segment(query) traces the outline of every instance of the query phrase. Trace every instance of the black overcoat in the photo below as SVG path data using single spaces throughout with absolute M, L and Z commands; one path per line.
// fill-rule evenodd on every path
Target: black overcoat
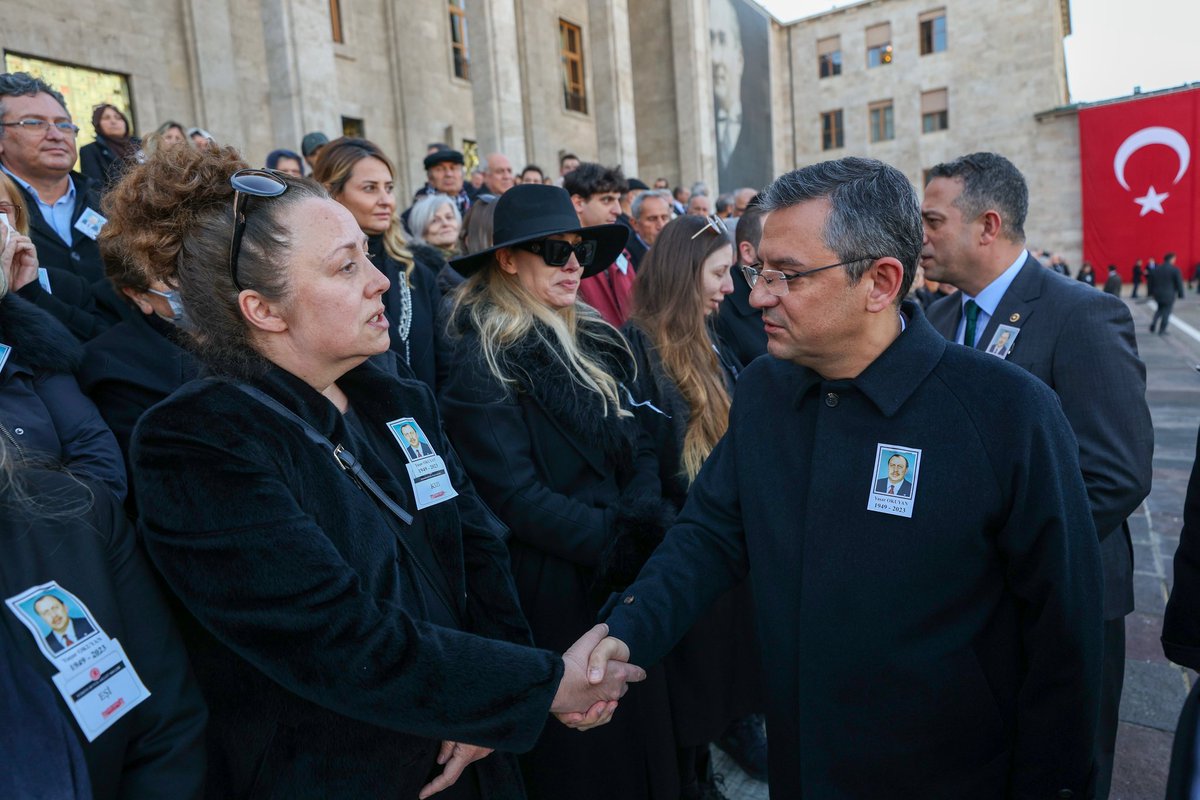
M 676 740 L 681 747 L 699 747 L 717 739 L 732 721 L 764 711 L 765 701 L 750 583 L 745 580 L 716 599 L 664 660 Z M 679 510 L 684 505 L 690 486 L 680 464 L 690 409 L 674 381 L 667 374 L 650 336 L 631 321 L 622 328 L 633 353 L 638 372 L 630 390 L 639 404 L 635 409 L 635 416 L 654 442 L 664 496 Z M 732 390 L 741 366 L 732 352 L 714 335 L 714 343 L 728 388 Z
M 437 273 L 444 261 L 429 247 L 414 249 L 415 262 L 411 272 L 407 272 L 406 265 L 393 259 L 384 249 L 382 235 L 369 238 L 369 253 L 371 261 L 388 279 L 391 285 L 382 298 L 390 326 L 389 333 L 391 348 L 402 362 L 406 363 L 416 377 L 436 392 L 446 367 L 438 363 L 442 350 L 442 332 L 437 324 L 441 303 L 441 293 L 437 284 Z M 400 326 L 404 313 L 405 284 L 409 291 L 411 321 L 407 339 L 401 336 Z
M 678 521 L 608 618 L 612 634 L 629 644 L 634 663 L 654 663 L 714 596 L 749 574 L 754 592 L 768 696 L 769 770 L 772 796 L 784 798 L 1031 798 L 1089 796 L 1100 686 L 1101 602 L 1098 548 L 1072 434 L 1052 392 L 1026 373 L 985 354 L 950 345 L 921 317 L 915 303 L 904 303 L 912 322 L 890 347 L 853 380 L 825 380 L 809 369 L 768 357 L 757 360 L 741 373 L 727 434 L 708 457 Z M 911 517 L 869 511 L 881 444 L 919 451 Z
M 104 269 L 97 241 L 73 227 L 71 228 L 71 243 L 65 242 L 44 218 L 35 199 L 24 187 L 18 184 L 29 210 L 29 236 L 36 248 L 40 264 L 46 267 L 55 267 L 72 271 L 90 283 L 104 279 Z M 100 186 L 84 175 L 72 172 L 69 177 L 74 183 L 76 195 L 71 221 L 74 226 L 87 208 L 101 214 L 100 195 Z
M 611 410 L 605 415 L 595 394 L 573 382 L 554 353 L 532 334 L 504 354 L 518 385 L 510 390 L 500 385 L 484 363 L 476 330 L 459 326 L 450 376 L 439 397 L 448 432 L 483 498 L 513 532 L 509 543 L 518 593 L 537 645 L 562 652 L 594 624 L 602 598 L 627 584 L 661 536 L 670 515 L 664 509 L 652 446 L 632 418 L 617 421 Z M 625 697 L 611 724 L 583 735 L 549 726 L 535 750 L 522 760 L 531 798 L 677 798 L 675 753 L 662 670 L 652 670 L 649 679 Z M 611 334 L 613 344 L 592 353 L 615 374 L 628 379 L 631 366 L 615 331 L 596 319 Z M 579 780 L 592 772 L 596 779 Z
M 355 453 L 385 492 L 423 519 L 431 548 L 470 634 L 431 625 L 413 566 L 375 501 L 295 424 L 282 418 L 226 382 L 195 380 L 145 414 L 135 430 L 132 453 L 143 537 L 156 565 L 193 620 L 186 632 L 194 665 L 209 704 L 209 797 L 415 797 L 433 769 L 440 739 L 517 751 L 530 748 L 541 732 L 564 669 L 559 655 L 529 647 L 530 635 L 513 590 L 502 526 L 479 500 L 443 434 L 432 394 L 422 382 L 395 378 L 366 362 L 337 381 L 364 426 L 378 430 L 399 417 L 414 417 L 445 462 L 460 497 L 416 512 L 407 476 L 393 476 L 372 452 Z M 346 424 L 332 403 L 296 377 L 277 367 L 253 383 L 337 444 L 347 439 Z M 514 759 L 497 752 L 477 764 L 487 798 L 523 798 Z
M 1187 490 L 1183 516 L 1183 523 L 1176 552 L 1173 559 L 1174 581 L 1165 612 L 1161 640 L 1165 654 L 1171 661 L 1195 670 L 1200 669 L 1200 570 L 1200 435 L 1198 435 L 1196 454 Z
M 151 695 L 89 744 L 50 680 L 59 668 L 44 657 L 29 632 L 7 608 L 0 607 L 0 650 L 10 651 L 29 664 L 59 700 L 58 707 L 82 746 L 96 800 L 167 798 L 193 800 L 202 796 L 205 782 L 204 734 L 206 711 L 178 631 L 156 580 L 116 499 L 99 484 L 81 482 L 62 473 L 24 469 L 25 489 L 44 511 L 23 511 L 1 495 L 0 509 L 0 588 L 5 598 L 53 580 L 80 599 L 109 638 L 119 641 L 132 665 Z

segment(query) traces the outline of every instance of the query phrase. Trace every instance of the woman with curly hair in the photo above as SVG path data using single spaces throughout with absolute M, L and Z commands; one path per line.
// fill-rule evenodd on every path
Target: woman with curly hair
M 187 615 L 183 629 L 208 708 L 208 797 L 404 797 L 521 798 L 524 794 L 511 756 L 491 755 L 493 748 L 521 751 L 536 742 L 551 710 L 572 725 L 598 724 L 612 714 L 624 681 L 641 673 L 625 664 L 589 694 L 581 654 L 535 650 L 512 588 L 502 526 L 478 498 L 448 442 L 429 387 L 376 365 L 370 358 L 388 352 L 387 279 L 367 258 L 363 233 L 353 215 L 312 181 L 248 167 L 233 148 L 162 150 L 120 182 L 102 238 L 104 246 L 179 293 L 192 347 L 212 376 L 190 382 L 144 414 L 134 431 L 131 459 L 141 514 L 138 524 L 148 552 Z

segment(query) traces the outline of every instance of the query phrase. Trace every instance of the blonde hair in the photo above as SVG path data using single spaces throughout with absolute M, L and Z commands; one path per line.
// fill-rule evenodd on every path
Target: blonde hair
M 376 144 L 366 139 L 347 137 L 341 137 L 323 146 L 313 170 L 312 178 L 323 185 L 336 201 L 342 193 L 356 163 L 367 158 L 375 158 L 385 165 L 394 180 L 396 171 L 391 161 Z M 383 235 L 383 242 L 388 255 L 405 266 L 405 275 L 410 278 L 415 267 L 415 260 L 408 246 L 408 242 L 399 214 L 394 212 L 387 230 Z
M 29 210 L 23 194 L 15 183 L 7 174 L 0 170 L 0 189 L 10 200 L 18 212 L 16 219 L 9 219 L 10 224 L 22 235 L 28 235 L 29 229 Z
M 632 366 L 632 355 L 624 338 L 593 309 L 577 300 L 573 306 L 560 310 L 550 308 L 533 296 L 521 283 L 518 276 L 502 271 L 495 260 L 465 280 L 456 292 L 450 320 L 466 320 L 479 334 L 481 352 L 491 374 L 507 389 L 517 388 L 519 382 L 505 356 L 507 350 L 528 335 L 536 336 L 555 357 L 575 383 L 601 397 L 604 416 L 628 417 L 632 414 L 621 407 L 618 382 L 590 352 L 600 347 L 615 345 L 627 356 Z

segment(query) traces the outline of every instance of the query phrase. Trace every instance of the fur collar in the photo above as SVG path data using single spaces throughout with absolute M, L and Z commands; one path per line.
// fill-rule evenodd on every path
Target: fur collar
M 605 415 L 601 398 L 572 379 L 560 350 L 553 343 L 553 333 L 535 321 L 535 329 L 503 353 L 505 371 L 517 381 L 517 392 L 529 395 L 557 422 L 580 439 L 583 444 L 598 447 L 614 464 L 631 465 L 631 454 L 636 445 L 636 422 L 631 418 L 617 418 L 612 409 Z M 599 335 L 600 340 L 590 339 L 589 355 L 620 383 L 627 384 L 634 375 L 634 365 L 619 334 L 598 320 L 580 319 L 579 326 Z
M 49 314 L 23 298 L 10 293 L 0 299 L 0 342 L 13 347 L 12 360 L 31 370 L 69 373 L 77 371 L 83 361 L 83 348 L 61 323 Z

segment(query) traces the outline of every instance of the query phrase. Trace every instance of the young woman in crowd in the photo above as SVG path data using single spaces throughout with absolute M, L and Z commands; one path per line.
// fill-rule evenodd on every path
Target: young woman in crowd
M 631 319 L 623 329 L 636 359 L 637 375 L 631 386 L 637 418 L 654 442 L 664 495 L 678 511 L 683 506 L 691 484 L 709 453 L 727 429 L 732 392 L 740 366 L 735 355 L 716 335 L 711 324 L 726 295 L 733 291 L 734 250 L 721 224 L 703 217 L 682 216 L 667 224 L 642 263 L 634 287 Z M 709 747 L 730 725 L 764 709 L 749 584 L 744 584 L 720 598 L 664 661 L 678 748 L 683 799 L 715 797 Z M 757 727 L 757 743 L 765 767 L 764 736 Z
M 100 104 L 93 109 L 92 123 L 96 138 L 93 142 L 81 148 L 79 154 L 81 172 L 105 192 L 116 182 L 127 165 L 143 157 L 140 139 L 134 136 L 127 117 L 112 104 Z
M 0 648 L 13 669 L 25 674 L 19 686 L 3 688 L 4 704 L 15 701 L 12 689 L 29 697 L 53 693 L 53 717 L 4 718 L 3 729 L 18 721 L 21 729 L 0 735 L 0 797 L 92 797 L 102 800 L 148 797 L 199 798 L 204 784 L 204 705 L 190 672 L 184 648 L 154 578 L 135 545 L 135 538 L 112 487 L 95 480 L 96 473 L 119 471 L 123 488 L 124 474 L 110 434 L 66 372 L 47 372 L 47 361 L 78 358 L 78 347 L 54 321 L 35 309 L 13 312 L 23 304 L 4 293 L 4 275 L 10 271 L 15 249 L 7 244 L 0 254 L 0 340 L 13 348 L 0 373 L 0 564 L 0 596 L 14 602 L 0 607 Z M 97 675 L 112 672 L 112 681 L 96 679 L 95 693 L 107 691 L 113 700 L 98 709 L 75 706 L 84 713 L 77 719 L 51 679 L 84 669 L 82 680 L 70 684 L 73 693 L 89 683 L 88 672 L 103 667 Z M 70 768 L 60 734 L 74 738 L 87 766 L 72 778 L 76 791 L 54 794 L 68 776 L 57 771 Z M 22 755 L 32 736 L 50 746 L 47 736 L 60 740 L 30 762 Z M 97 729 L 101 711 L 118 711 L 117 700 L 134 705 L 111 725 Z M 140 703 L 121 671 L 135 672 L 150 696 Z M 100 454 L 95 453 L 97 439 L 110 443 Z M 125 654 L 114 663 L 116 641 Z M 51 723 L 60 713 L 67 730 Z
M 478 499 L 447 441 L 429 388 L 417 380 L 401 380 L 366 359 L 388 351 L 387 278 L 369 262 L 358 220 L 314 182 L 248 168 L 232 148 L 166 150 L 131 171 L 117 188 L 104 243 L 148 277 L 178 289 L 198 355 L 214 377 L 190 383 L 145 414 L 135 430 L 132 454 L 142 537 L 156 566 L 189 615 L 184 635 L 209 709 L 207 795 L 216 797 L 430 797 L 489 798 L 522 797 L 514 761 L 490 748 L 524 749 L 535 742 L 552 710 L 578 726 L 603 722 L 613 711 L 624 680 L 641 674 L 627 665 L 611 673 L 601 694 L 585 692 L 584 658 L 605 630 L 599 625 L 564 657 L 534 648 L 512 588 L 502 526 Z
M 435 389 L 447 365 L 438 363 L 440 342 L 436 321 L 440 297 L 435 277 L 445 260 L 428 250 L 421 255 L 431 258 L 427 263 L 418 259 L 407 243 L 402 224 L 396 212 L 393 165 L 380 149 L 369 140 L 343 137 L 326 144 L 314 170 L 313 178 L 324 186 L 336 201 L 349 210 L 368 239 L 368 253 L 372 263 L 387 277 L 390 287 L 383 300 L 391 326 L 389 332 L 392 349 L 420 380 Z
M 559 188 L 525 183 L 509 190 L 495 203 L 494 246 L 451 263 L 467 279 L 458 292 L 450 322 L 454 361 L 440 399 L 447 429 L 482 497 L 512 531 L 509 543 L 517 591 L 538 646 L 563 649 L 592 624 L 603 598 L 628 584 L 672 519 L 662 498 L 657 466 L 649 443 L 626 406 L 622 383 L 633 379 L 634 365 L 626 342 L 594 310 L 576 300 L 580 280 L 610 264 L 621 251 L 628 232 L 619 224 L 582 228 L 567 193 Z M 529 795 L 539 798 L 679 798 L 675 753 L 661 671 L 653 671 L 649 683 L 638 687 L 612 725 L 584 737 L 550 727 L 522 763 Z

